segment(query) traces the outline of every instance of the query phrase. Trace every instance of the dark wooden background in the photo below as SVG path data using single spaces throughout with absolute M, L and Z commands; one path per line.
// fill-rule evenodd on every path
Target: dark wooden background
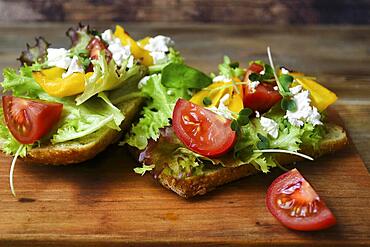
M 364 0 L 240 0 L 121 0 L 83 0 L 79 1 L 73 0 L 0 0 L 0 22 L 45 21 L 90 21 L 116 21 L 134 22 L 138 21 L 153 22 L 205 22 L 253 24 L 370 24 L 370 0 Z

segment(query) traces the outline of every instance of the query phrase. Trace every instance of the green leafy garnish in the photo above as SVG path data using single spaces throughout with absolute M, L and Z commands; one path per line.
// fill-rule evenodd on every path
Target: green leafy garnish
M 270 144 L 270 142 L 268 138 L 259 133 L 257 133 L 257 135 L 260 141 L 257 144 L 257 148 L 260 149 L 265 149 L 269 148 Z
M 279 86 L 280 84 L 279 90 L 282 96 L 290 96 L 291 94 L 290 90 L 289 92 L 289 87 L 293 81 L 295 79 L 291 76 L 286 74 L 281 74 L 279 77 Z
M 239 78 L 244 75 L 244 70 L 241 68 L 239 68 L 239 63 L 235 62 L 231 62 L 230 58 L 228 56 L 224 56 L 224 60 L 223 63 L 218 66 L 219 70 L 219 74 L 231 79 L 234 78 Z
M 297 106 L 294 100 L 291 99 L 287 97 L 284 97 L 281 101 L 281 108 L 286 111 L 288 110 L 292 112 L 295 112 L 297 110 Z
M 171 63 L 164 68 L 162 72 L 162 83 L 165 87 L 172 88 L 184 88 L 199 89 L 207 87 L 208 85 L 212 83 L 212 79 L 208 76 L 199 70 L 195 69 L 183 64 Z
M 155 166 L 156 165 L 146 165 L 144 163 L 142 167 L 138 167 L 134 168 L 134 172 L 141 175 L 142 176 L 147 172 L 153 170 Z
M 240 111 L 237 119 L 237 123 L 241 126 L 243 126 L 249 123 L 249 118 L 253 111 L 252 110 L 248 108 L 245 108 Z

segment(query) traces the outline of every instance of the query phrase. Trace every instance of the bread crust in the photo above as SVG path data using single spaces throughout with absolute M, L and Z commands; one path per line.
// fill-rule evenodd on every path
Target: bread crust
M 91 159 L 97 155 L 97 154 L 106 149 L 106 147 L 118 140 L 124 131 L 128 129 L 140 110 L 144 102 L 144 98 L 134 98 L 118 105 L 118 108 L 125 114 L 125 118 L 121 126 L 122 131 L 117 131 L 107 127 L 102 129 L 95 133 L 96 138 L 92 138 L 92 140 L 86 143 L 80 144 L 75 141 L 57 144 L 56 145 L 48 144 L 30 150 L 27 155 L 23 160 L 33 163 L 55 165 L 62 165 L 79 163 Z
M 179 179 L 162 173 L 157 177 L 157 181 L 165 187 L 173 191 L 182 197 L 189 198 L 199 195 L 203 195 L 208 192 L 213 190 L 217 187 L 222 185 L 259 172 L 252 164 L 246 164 L 238 167 L 223 167 L 201 176 L 189 177 L 185 179 Z M 329 124 L 330 132 L 320 145 L 320 149 L 316 152 L 311 148 L 303 147 L 301 152 L 317 158 L 325 154 L 328 154 L 336 151 L 344 147 L 348 143 L 348 139 L 346 133 L 342 127 L 333 124 Z M 286 154 L 280 154 L 275 156 L 275 159 L 282 165 L 286 165 L 303 160 L 300 157 Z

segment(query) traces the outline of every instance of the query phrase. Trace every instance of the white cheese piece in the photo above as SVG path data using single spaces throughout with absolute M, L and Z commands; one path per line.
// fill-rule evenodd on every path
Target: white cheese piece
M 227 76 L 221 75 L 219 75 L 213 78 L 213 83 L 220 82 L 231 82 L 231 79 L 226 77 Z
M 112 43 L 114 43 L 115 36 L 114 35 L 111 29 L 108 29 L 104 31 L 101 36 L 102 36 L 102 38 L 108 45 Z
M 123 61 L 128 59 L 131 55 L 130 46 L 123 46 L 120 41 L 119 42 L 115 42 L 111 44 L 109 44 L 108 49 L 112 54 L 112 57 L 115 62 L 118 66 L 122 65 Z
M 259 81 L 251 81 L 253 82 L 249 82 L 249 87 L 255 91 L 255 90 L 260 83 Z
M 279 131 L 278 124 L 273 120 L 265 117 L 261 117 L 260 120 L 261 125 L 264 131 L 265 131 L 274 138 L 276 139 L 278 136 L 278 129 Z
M 150 52 L 150 56 L 151 55 L 153 59 L 153 63 L 156 64 L 162 64 L 167 62 L 168 60 L 168 58 L 165 52 L 155 51 L 154 52 Z
M 150 38 L 148 43 L 144 48 L 149 51 L 153 59 L 153 63 L 155 64 L 159 64 L 166 63 L 168 60 L 166 53 L 167 52 L 169 51 L 169 48 L 174 46 L 174 42 L 170 37 L 162 36 L 164 35 L 159 35 L 152 38 Z
M 262 75 L 265 75 L 265 69 L 264 69 L 258 74 Z
M 47 51 L 47 61 L 49 66 L 55 66 L 60 68 L 67 69 L 68 68 L 70 64 L 72 59 L 68 56 L 68 50 L 67 50 L 64 48 L 48 48 Z
M 273 88 L 276 92 L 277 91 L 279 90 L 278 86 L 274 86 Z
M 305 122 L 310 123 L 314 125 L 320 125 L 323 123 L 319 120 L 321 116 L 316 107 L 310 105 L 311 100 L 309 97 L 310 92 L 306 90 L 302 90 L 302 86 L 297 86 L 295 87 L 290 89 L 293 95 L 293 99 L 297 106 L 297 110 L 295 112 L 287 111 L 285 116 L 292 125 L 299 126 L 303 126 Z
M 80 62 L 77 56 L 73 56 L 73 57 L 69 66 L 67 72 L 63 73 L 62 76 L 63 79 L 74 73 L 84 73 L 84 68 L 82 64 Z
M 147 76 L 143 77 L 139 82 L 138 85 L 138 89 L 141 89 L 145 84 L 146 86 L 147 81 L 149 80 L 151 76 Z
M 281 73 L 284 74 L 289 74 L 289 70 L 285 69 L 287 68 L 282 67 L 281 69 Z
M 260 115 L 259 111 L 255 111 L 256 118 L 259 118 L 260 116 Z
M 108 29 L 102 33 L 102 38 L 108 45 L 108 50 L 112 53 L 112 57 L 115 62 L 118 66 L 122 65 L 123 61 L 129 59 L 128 64 L 127 62 L 127 67 L 130 68 L 133 66 L 133 58 L 131 55 L 130 47 L 129 45 L 123 46 L 120 39 L 113 34 L 112 30 Z
M 300 85 L 298 85 L 289 89 L 292 94 L 295 95 L 299 93 L 302 89 L 302 86 Z
M 226 94 L 220 99 L 219 104 L 217 108 L 214 106 L 206 108 L 214 112 L 219 115 L 223 116 L 224 118 L 231 119 L 231 120 L 235 118 L 233 118 L 233 113 L 229 110 L 227 106 L 229 102 L 228 103 L 230 96 L 229 94 Z

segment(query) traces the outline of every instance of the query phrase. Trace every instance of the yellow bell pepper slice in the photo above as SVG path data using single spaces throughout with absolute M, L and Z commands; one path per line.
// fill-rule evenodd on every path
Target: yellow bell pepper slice
M 216 82 L 196 93 L 189 101 L 193 103 L 205 107 L 218 107 L 220 100 L 224 95 L 229 94 L 230 96 L 229 100 L 226 103 L 230 111 L 235 112 L 235 117 L 243 108 L 243 104 L 242 85 L 237 85 L 239 93 L 237 93 L 232 82 Z M 209 97 L 212 101 L 211 105 L 205 106 L 203 102 L 205 97 Z
M 145 46 L 148 44 L 151 37 L 145 37 L 145 38 L 138 41 L 137 40 L 137 44 L 142 48 L 145 49 Z
M 148 51 L 140 47 L 136 41 L 127 33 L 125 32 L 124 28 L 119 25 L 116 25 L 116 29 L 114 33 L 115 36 L 119 38 L 123 46 L 129 45 L 130 47 L 131 52 L 135 58 L 141 61 L 145 66 L 149 66 L 153 64 L 153 59 Z
M 310 95 L 312 104 L 314 106 L 321 112 L 325 110 L 328 106 L 334 103 L 337 99 L 337 98 L 336 94 L 326 88 L 314 80 L 304 76 L 304 74 L 300 73 L 290 73 L 298 84 L 302 85 L 303 88 L 309 91 L 310 91 Z
M 45 69 L 38 72 L 33 72 L 33 77 L 36 81 L 49 95 L 62 98 L 63 97 L 75 95 L 83 92 L 85 88 L 85 81 L 94 73 L 90 72 L 86 74 L 80 73 L 74 73 L 67 77 L 63 79 L 62 75 L 66 70 L 56 67 L 52 67 L 54 68 Z

